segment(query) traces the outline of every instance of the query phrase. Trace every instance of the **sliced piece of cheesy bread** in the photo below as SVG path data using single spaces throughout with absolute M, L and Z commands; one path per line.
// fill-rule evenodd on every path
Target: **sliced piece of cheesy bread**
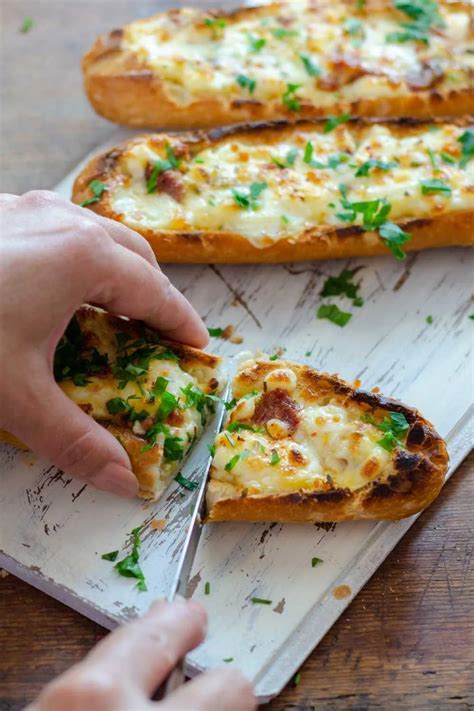
M 140 486 L 139 495 L 145 498 L 157 499 L 177 473 L 193 443 L 200 437 L 208 417 L 214 409 L 216 395 L 222 386 L 219 370 L 221 358 L 178 343 L 161 340 L 156 333 L 141 323 L 115 317 L 95 308 L 83 307 L 76 314 L 56 350 L 54 366 L 56 380 L 67 396 L 114 435 L 127 451 Z
M 74 182 L 73 200 L 103 215 L 122 222 L 147 238 L 161 262 L 274 262 L 347 257 L 391 253 L 402 259 L 406 250 L 474 243 L 474 129 L 462 119 L 449 123 L 351 121 L 335 126 L 326 122 L 305 122 L 297 124 L 259 125 L 177 135 L 156 134 L 135 138 L 93 159 Z
M 381 0 L 290 0 L 228 12 L 186 8 L 174 9 L 130 24 L 98 38 L 82 61 L 86 92 L 95 110 L 110 120 L 135 127 L 196 128 L 257 120 L 291 119 L 333 115 L 348 111 L 356 116 L 407 117 L 457 116 L 474 112 L 472 88 L 472 9 L 469 2 Z
M 243 362 L 233 382 L 233 399 L 224 429 L 217 437 L 207 493 L 208 521 L 238 520 L 289 522 L 328 522 L 356 519 L 400 519 L 418 512 L 430 504 L 440 491 L 447 470 L 448 456 L 445 444 L 429 422 L 417 411 L 397 401 L 355 388 L 333 375 L 323 374 L 308 366 L 281 360 L 271 361 L 264 357 Z

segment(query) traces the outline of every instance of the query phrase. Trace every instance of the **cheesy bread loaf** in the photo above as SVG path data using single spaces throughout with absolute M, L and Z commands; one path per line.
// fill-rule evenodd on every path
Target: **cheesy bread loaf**
M 469 3 L 428 0 L 289 0 L 251 8 L 242 8 L 230 13 L 187 8 L 171 10 L 130 24 L 98 38 L 82 61 L 86 92 L 96 112 L 113 121 L 135 127 L 170 128 L 202 128 L 258 120 L 310 118 L 351 112 L 355 116 L 412 117 L 457 116 L 474 112 L 472 85 L 473 58 L 471 11 Z
M 114 435 L 127 451 L 140 486 L 139 496 L 146 498 L 157 499 L 176 475 L 192 445 L 201 435 L 207 419 L 214 409 L 216 396 L 222 386 L 219 370 L 221 359 L 197 349 L 173 342 L 159 340 L 156 333 L 141 323 L 115 317 L 95 308 L 83 307 L 76 314 L 59 344 L 55 354 L 54 369 L 56 379 L 67 396 Z M 0 438 L 21 447 L 21 443 L 6 433 L 0 433 Z
M 146 237 L 161 262 L 275 262 L 337 258 L 391 253 L 402 259 L 406 250 L 473 244 L 474 184 L 474 131 L 465 119 L 447 123 L 396 121 L 381 123 L 342 120 L 258 125 L 183 134 L 156 134 L 137 137 L 93 159 L 75 181 L 72 199 L 100 214 L 119 221 Z
M 286 522 L 330 522 L 355 519 L 398 519 L 415 514 L 430 504 L 440 491 L 447 471 L 448 456 L 445 444 L 429 422 L 417 411 L 397 401 L 352 387 L 334 375 L 323 374 L 308 366 L 281 360 L 273 361 L 263 358 L 254 358 L 243 363 L 233 381 L 233 399 L 224 429 L 217 437 L 207 493 L 208 521 L 236 520 Z

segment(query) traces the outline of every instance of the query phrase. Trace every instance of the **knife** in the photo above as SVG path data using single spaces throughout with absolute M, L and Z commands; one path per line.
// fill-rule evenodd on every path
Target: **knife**
M 211 453 L 207 458 L 203 471 L 202 479 L 197 490 L 196 498 L 186 537 L 180 557 L 176 573 L 167 600 L 172 601 L 178 594 L 186 598 L 187 587 L 202 530 L 202 523 L 205 517 L 206 507 L 205 492 L 213 457 Z M 207 444 L 208 439 L 212 444 L 222 426 L 226 409 L 224 404 L 227 400 L 230 392 L 231 383 L 230 379 L 216 408 L 213 425 L 207 429 L 206 436 L 202 438 L 200 443 Z M 184 670 L 184 659 L 182 659 L 170 674 L 165 684 L 164 693 L 164 698 L 183 684 L 185 679 Z

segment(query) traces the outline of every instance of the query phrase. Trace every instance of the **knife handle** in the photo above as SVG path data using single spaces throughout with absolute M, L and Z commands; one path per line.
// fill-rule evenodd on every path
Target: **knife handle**
M 184 661 L 180 660 L 178 664 L 172 671 L 167 679 L 165 683 L 164 689 L 163 698 L 167 697 L 177 689 L 183 685 L 185 681 L 184 666 Z

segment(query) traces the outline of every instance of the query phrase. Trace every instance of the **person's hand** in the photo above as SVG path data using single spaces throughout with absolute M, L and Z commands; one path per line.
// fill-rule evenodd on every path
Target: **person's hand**
M 85 659 L 48 685 L 27 711 L 209 711 L 251 711 L 257 707 L 251 684 L 238 672 L 230 669 L 218 669 L 203 674 L 187 683 L 161 702 L 153 702 L 149 699 L 185 653 L 198 645 L 204 637 L 206 625 L 206 615 L 202 606 L 190 601 L 178 600 L 173 603 L 156 603 L 144 617 L 115 631 L 96 646 Z
M 22 196 L 0 195 L 0 355 L 2 366 L 0 377 L 0 428 L 12 433 L 38 454 L 72 475 L 89 481 L 99 488 L 128 496 L 136 495 L 138 487 L 127 454 L 115 438 L 65 396 L 54 380 L 52 366 L 55 349 L 75 311 L 84 303 L 99 305 L 113 313 L 143 320 L 169 338 L 198 346 L 207 344 L 208 335 L 203 323 L 185 297 L 173 287 L 160 270 L 150 246 L 141 236 L 122 225 L 68 202 L 51 192 L 35 191 Z

